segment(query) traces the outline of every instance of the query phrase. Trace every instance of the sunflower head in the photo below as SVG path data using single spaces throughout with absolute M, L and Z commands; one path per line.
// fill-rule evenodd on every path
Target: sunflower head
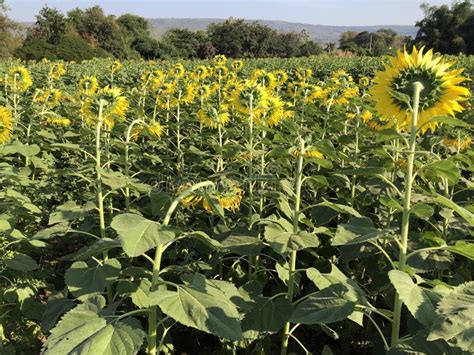
M 54 126 L 59 126 L 66 127 L 70 126 L 71 122 L 72 121 L 68 118 L 63 117 L 49 116 L 51 117 L 46 117 L 43 122 L 44 124 Z
M 228 211 L 235 212 L 239 210 L 242 198 L 244 194 L 244 190 L 240 188 L 239 184 L 232 180 L 228 179 L 224 179 L 212 189 L 214 191 L 209 191 L 209 196 L 219 204 L 223 209 Z M 202 206 L 205 211 L 209 213 L 213 212 L 210 204 L 207 199 L 202 199 Z
M 423 47 L 419 51 L 414 46 L 412 52 L 398 51 L 397 56 L 390 58 L 389 63 L 385 65 L 385 69 L 376 73 L 374 84 L 370 92 L 376 103 L 375 107 L 382 119 L 395 121 L 398 129 L 410 131 L 412 124 L 412 117 L 414 86 L 416 82 L 421 83 L 423 88 L 420 94 L 417 126 L 424 134 L 429 128 L 433 131 L 438 127 L 436 122 L 426 123 L 432 118 L 436 116 L 452 115 L 465 109 L 459 103 L 468 97 L 469 93 L 468 89 L 458 85 L 467 79 L 461 76 L 463 69 L 449 70 L 455 62 L 447 62 L 440 56 L 435 55 L 431 49 L 425 53 Z
M 227 61 L 227 57 L 224 55 L 217 55 L 213 58 L 213 62 L 216 67 L 222 66 L 226 66 L 225 65 Z
M 364 110 L 361 114 L 360 116 L 362 119 L 364 123 L 365 123 L 372 119 L 373 117 L 373 113 L 368 110 Z
M 363 88 L 365 88 L 369 86 L 370 84 L 370 79 L 366 76 L 364 76 L 359 79 L 359 86 Z
M 0 106 L 0 144 L 5 144 L 10 138 L 13 129 L 12 116 L 11 112 L 5 107 L 4 106 Z
M 66 71 L 65 67 L 63 63 L 58 63 L 52 66 L 48 75 L 51 79 L 59 80 L 66 72 Z
M 94 76 L 89 76 L 83 78 L 79 81 L 78 88 L 79 93 L 88 96 L 92 95 L 96 93 L 98 89 L 98 81 L 96 77 Z
M 185 75 L 186 71 L 183 64 L 179 63 L 175 63 L 169 71 L 168 74 L 172 77 L 176 79 L 180 79 L 181 78 Z
M 147 126 L 147 131 L 150 137 L 155 138 L 159 138 L 163 135 L 164 131 L 163 126 L 158 122 L 153 122 Z
M 100 90 L 92 97 L 86 100 L 82 107 L 82 112 L 86 118 L 86 121 L 91 125 L 95 125 L 95 124 L 99 118 L 100 112 L 100 108 L 102 105 L 102 119 L 105 124 L 110 127 L 114 126 L 116 120 L 123 121 L 129 106 L 129 103 L 126 97 L 122 95 L 122 91 L 117 88 L 111 88 L 107 86 Z
M 111 71 L 113 74 L 119 71 L 120 71 L 123 66 L 121 62 L 119 60 L 115 60 L 111 65 L 110 67 Z
M 10 69 L 8 72 L 6 79 L 7 84 L 11 87 L 12 90 L 17 92 L 22 93 L 28 90 L 33 84 L 31 76 L 28 70 L 23 66 L 18 66 Z
M 244 62 L 241 60 L 234 60 L 233 62 L 232 60 L 231 66 L 234 71 L 234 72 L 238 72 L 238 71 L 242 70 L 243 66 L 244 66 Z
M 227 67 L 223 66 L 217 66 L 213 68 L 213 73 L 214 77 L 219 78 L 219 79 L 223 78 L 228 74 L 228 70 Z
M 267 107 L 262 115 L 256 116 L 256 123 L 269 127 L 273 127 L 278 125 L 282 121 L 293 116 L 294 112 L 287 109 L 289 106 L 287 103 L 283 102 L 281 98 L 277 96 L 270 96 L 267 100 Z
M 281 86 L 286 83 L 286 82 L 288 79 L 288 74 L 283 70 L 277 70 L 273 72 L 273 76 L 275 77 L 277 85 L 280 86 Z
M 63 98 L 63 94 L 61 90 L 52 88 L 54 89 L 52 89 L 38 90 L 35 95 L 33 99 L 33 102 L 42 103 L 47 107 L 49 108 L 53 108 L 59 105 L 61 101 Z
M 222 104 L 216 107 L 209 105 L 204 106 L 203 108 L 198 111 L 198 117 L 201 123 L 206 126 L 212 128 L 216 128 L 225 126 L 230 120 L 230 116 L 228 110 L 228 105 Z
M 246 80 L 243 84 L 238 86 L 231 95 L 232 103 L 237 110 L 241 113 L 245 115 L 249 115 L 251 111 L 256 115 L 263 112 L 268 106 L 268 99 L 269 95 L 267 89 L 263 86 L 255 81 L 251 80 Z
M 306 82 L 310 80 L 313 74 L 313 73 L 312 69 L 306 68 L 297 68 L 294 73 L 297 79 L 301 81 L 305 81 Z
M 193 72 L 193 78 L 198 81 L 204 79 L 208 77 L 209 73 L 208 68 L 204 65 L 200 65 L 196 67 Z
M 196 95 L 198 98 L 198 99 L 203 101 L 209 98 L 213 93 L 213 92 L 210 86 L 206 84 L 202 85 L 197 86 L 196 91 Z
M 264 71 L 266 70 L 256 69 L 252 74 L 251 78 L 269 90 L 273 90 L 276 86 L 277 84 L 277 80 L 273 73 L 269 72 Z

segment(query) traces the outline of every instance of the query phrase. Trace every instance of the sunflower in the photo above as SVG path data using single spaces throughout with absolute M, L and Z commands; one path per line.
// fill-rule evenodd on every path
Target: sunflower
M 33 82 L 31 76 L 29 72 L 25 67 L 21 66 L 16 66 L 18 67 L 11 68 L 8 72 L 6 79 L 7 84 L 11 87 L 13 91 L 19 92 L 21 93 L 26 91 L 32 86 Z
M 373 114 L 368 110 L 364 110 L 361 114 L 360 116 L 362 119 L 364 123 L 365 123 L 372 119 L 373 118 Z
M 193 193 L 192 193 L 182 198 L 181 202 L 184 207 L 191 208 L 198 206 L 204 200 L 203 196 Z M 178 196 L 184 191 L 191 187 L 191 184 L 185 184 L 178 187 L 176 195 L 178 195 Z
M 9 139 L 11 135 L 13 128 L 12 119 L 12 115 L 10 111 L 5 107 L 4 106 L 0 106 L 0 124 L 1 122 L 0 131 L 0 144 L 5 144 Z
M 243 67 L 244 66 L 244 62 L 241 60 L 233 60 L 231 64 L 232 69 L 236 72 L 240 71 Z
M 306 68 L 297 68 L 294 73 L 298 80 L 303 81 L 307 81 L 311 78 L 313 73 L 312 69 Z
M 230 120 L 230 116 L 228 110 L 228 106 L 224 104 L 220 104 L 218 108 L 208 105 L 207 105 L 198 111 L 198 117 L 201 123 L 206 126 L 212 128 L 216 128 L 225 126 Z
M 244 192 L 237 183 L 231 180 L 223 180 L 215 189 L 215 190 L 210 193 L 210 197 L 215 200 L 223 209 L 228 211 L 235 212 L 239 210 L 241 202 Z M 207 199 L 202 199 L 202 206 L 205 211 L 210 213 L 212 212 L 212 208 Z
M 472 139 L 469 133 L 461 129 L 453 129 L 448 132 L 443 138 L 442 142 L 444 146 L 453 148 L 458 151 L 462 151 L 470 147 L 471 143 L 472 143 Z
M 364 76 L 359 79 L 359 86 L 364 87 L 368 87 L 370 84 L 370 79 L 368 77 Z
M 292 117 L 294 113 L 293 111 L 287 110 L 288 104 L 282 101 L 280 97 L 276 96 L 272 96 L 267 99 L 268 105 L 263 115 L 259 115 L 256 119 L 256 123 L 269 127 L 277 126 L 282 120 Z
M 158 122 L 153 122 L 147 126 L 147 131 L 150 136 L 155 138 L 159 138 L 163 135 L 164 131 L 164 129 L 162 125 Z
M 314 148 L 309 147 L 303 151 L 303 157 L 310 158 L 315 158 L 323 160 L 325 159 L 325 156 L 318 150 Z M 298 149 L 294 149 L 292 154 L 293 154 L 294 157 L 298 157 L 300 156 L 300 152 Z
M 216 67 L 225 66 L 225 65 L 227 61 L 227 57 L 224 55 L 217 55 L 213 58 L 213 62 Z
M 58 80 L 67 72 L 63 63 L 59 63 L 54 65 L 53 65 L 48 75 L 48 77 L 52 78 L 53 79 Z
M 85 101 L 82 107 L 82 112 L 85 117 L 88 124 L 91 125 L 95 125 L 99 117 L 100 106 L 102 105 L 102 121 L 108 126 L 112 128 L 114 125 L 117 119 L 121 121 L 125 118 L 126 113 L 129 107 L 129 103 L 126 97 L 122 95 L 121 89 L 117 88 L 111 88 L 107 86 L 100 90 L 92 97 Z
M 465 100 L 469 94 L 469 89 L 457 85 L 468 80 L 460 75 L 464 69 L 450 70 L 455 62 L 447 62 L 440 56 L 434 55 L 432 49 L 425 53 L 423 48 L 418 51 L 414 46 L 411 55 L 406 50 L 398 52 L 396 57 L 391 57 L 389 63 L 385 65 L 385 70 L 377 72 L 374 80 L 375 84 L 370 92 L 376 103 L 375 107 L 381 117 L 387 121 L 394 120 L 398 128 L 402 130 L 410 130 L 412 123 L 412 115 L 414 83 L 419 81 L 423 86 L 420 96 L 417 126 L 424 134 L 429 128 L 432 132 L 438 127 L 436 122 L 427 123 L 432 117 L 449 115 L 454 116 L 456 112 L 460 112 L 465 109 L 458 102 Z
M 252 108 L 252 110 L 254 115 L 256 116 L 262 113 L 266 109 L 268 108 L 268 99 L 269 95 L 265 87 L 252 80 L 246 80 L 243 84 L 238 86 L 231 95 L 232 103 L 237 110 L 241 113 L 245 115 L 249 115 Z
M 85 95 L 89 96 L 92 95 L 96 93 L 98 89 L 98 81 L 96 77 L 94 76 L 89 76 L 81 79 L 78 84 L 78 89 L 79 93 Z
M 227 67 L 223 66 L 217 66 L 213 68 L 213 73 L 214 77 L 216 77 L 220 79 L 226 77 L 228 73 L 228 71 Z
M 111 71 L 113 74 L 119 71 L 123 66 L 119 60 L 115 60 L 111 65 L 110 67 Z
M 273 73 L 266 72 L 266 71 L 261 69 L 257 69 L 252 72 L 251 79 L 256 81 L 258 83 L 265 87 L 270 91 L 274 89 L 277 85 L 277 80 Z
M 288 79 L 288 74 L 283 70 L 277 70 L 272 73 L 276 80 L 277 86 L 281 86 L 286 83 L 286 82 Z
M 186 71 L 182 63 L 177 63 L 176 64 L 172 66 L 168 73 L 170 76 L 176 79 L 180 79 L 181 78 L 185 75 Z
M 197 98 L 202 101 L 204 101 L 210 97 L 213 93 L 213 92 L 210 86 L 205 84 L 203 85 L 198 86 L 195 93 Z
M 50 108 L 53 108 L 59 105 L 63 97 L 63 94 L 61 90 L 52 88 L 54 89 L 38 90 L 33 98 L 33 102 L 42 103 L 46 106 Z
M 200 65 L 196 67 L 193 72 L 193 78 L 198 81 L 204 79 L 208 77 L 209 73 L 208 69 L 207 67 L 203 65 Z
M 47 125 L 60 126 L 66 127 L 70 126 L 71 122 L 72 121 L 68 118 L 62 117 L 56 117 L 52 116 L 44 119 L 43 123 Z

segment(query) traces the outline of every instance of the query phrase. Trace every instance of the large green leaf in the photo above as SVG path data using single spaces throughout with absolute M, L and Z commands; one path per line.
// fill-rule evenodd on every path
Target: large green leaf
M 443 196 L 438 194 L 434 194 L 431 199 L 433 202 L 438 203 L 438 204 L 451 209 L 454 211 L 467 221 L 470 225 L 470 226 L 474 226 L 474 214 L 468 210 L 449 199 Z
M 111 223 L 112 228 L 116 230 L 121 240 L 123 249 L 128 256 L 132 257 L 136 257 L 141 255 L 147 251 L 161 244 L 167 243 L 175 239 L 175 234 L 171 229 L 156 222 L 147 219 L 139 215 L 127 213 L 116 216 Z
M 290 318 L 293 312 L 293 305 L 284 297 L 270 298 L 272 297 L 257 296 L 252 310 L 246 314 L 242 322 L 242 327 L 244 331 L 267 332 L 278 332 Z
M 426 178 L 430 180 L 439 180 L 443 178 L 447 179 L 450 184 L 455 184 L 459 180 L 460 176 L 460 172 L 456 165 L 452 161 L 446 160 L 440 160 L 425 166 L 423 172 Z
M 458 254 L 463 256 L 471 260 L 474 260 L 474 243 L 472 243 L 464 241 L 457 241 L 454 245 L 446 247 L 446 250 L 450 251 L 450 252 Z
M 302 231 L 296 234 L 288 232 L 277 224 L 270 224 L 265 227 L 265 240 L 267 240 L 272 248 L 278 253 L 283 255 L 293 251 L 301 250 L 305 249 L 319 246 L 319 241 L 318 237 L 314 234 L 309 233 Z
M 176 290 L 169 290 L 162 287 L 150 294 L 151 305 L 158 305 L 164 313 L 185 326 L 193 327 L 200 330 L 214 335 L 232 340 L 241 340 L 242 334 L 238 311 L 235 304 L 231 301 L 221 289 L 221 284 L 219 288 L 212 282 L 205 279 L 201 274 L 195 274 L 191 282 L 192 283 L 176 285 Z
M 93 203 L 88 203 L 83 206 L 79 206 L 75 201 L 69 201 L 64 204 L 56 208 L 55 212 L 52 213 L 49 218 L 49 225 L 52 225 L 61 222 L 71 221 L 76 220 L 87 215 L 90 211 L 94 209 L 95 207 Z
M 337 228 L 334 238 L 332 240 L 332 245 L 338 246 L 343 245 L 350 245 L 362 243 L 372 240 L 378 239 L 388 232 L 388 231 L 375 228 L 373 222 L 369 218 L 365 217 L 359 218 L 354 218 L 350 220 L 345 224 L 340 224 Z
M 437 307 L 437 318 L 430 330 L 428 340 L 432 340 L 443 339 L 469 353 L 474 353 L 474 280 L 463 284 L 457 287 L 449 294 L 442 298 Z
M 295 310 L 290 320 L 292 323 L 309 324 L 326 324 L 344 320 L 350 316 L 354 311 L 355 303 L 347 300 L 343 297 L 347 290 L 342 284 L 334 284 L 319 291 L 305 299 L 297 305 Z
M 433 322 L 435 315 L 435 307 L 434 300 L 428 295 L 428 291 L 416 285 L 408 274 L 399 270 L 391 270 L 388 275 L 391 282 L 394 286 L 400 298 L 406 306 L 415 319 L 427 327 L 430 327 Z
M 15 253 L 12 258 L 8 259 L 5 260 L 5 264 L 8 268 L 19 271 L 31 271 L 36 269 L 40 267 L 39 266 L 34 259 L 33 260 L 30 256 L 20 253 Z
M 98 297 L 76 307 L 63 316 L 61 320 L 51 332 L 44 346 L 44 355 L 68 354 L 87 355 L 125 355 L 136 354 L 139 350 L 143 341 L 144 333 L 141 329 L 140 324 L 137 320 L 130 318 L 118 321 L 118 317 L 109 315 L 105 317 L 105 310 L 101 311 L 104 306 L 105 301 L 102 297 Z
M 102 265 L 98 265 L 90 267 L 86 262 L 82 261 L 74 262 L 65 274 L 65 281 L 70 292 L 76 297 L 80 298 L 86 296 L 95 295 L 103 292 L 107 284 L 107 281 L 110 277 L 117 276 L 120 270 L 116 259 L 109 259 Z

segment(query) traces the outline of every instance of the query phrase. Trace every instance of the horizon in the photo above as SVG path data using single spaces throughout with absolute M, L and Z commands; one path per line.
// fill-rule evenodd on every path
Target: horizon
M 170 0 L 141 0 L 133 2 L 121 0 L 82 0 L 65 2 L 58 0 L 15 0 L 14 4 L 7 0 L 6 3 L 9 8 L 8 14 L 14 20 L 20 22 L 35 22 L 35 16 L 43 6 L 48 6 L 59 10 L 64 13 L 78 7 L 82 9 L 97 5 L 101 6 L 106 14 L 118 16 L 129 13 L 144 17 L 149 20 L 158 19 L 209 19 L 224 20 L 231 17 L 254 21 L 278 21 L 310 25 L 333 26 L 337 27 L 378 26 L 415 26 L 416 21 L 423 19 L 423 13 L 420 7 L 422 0 L 335 0 L 329 3 L 316 0 L 259 0 L 255 1 L 245 0 L 179 0 L 171 2 Z M 451 4 L 451 1 L 436 0 L 428 2 L 432 5 Z

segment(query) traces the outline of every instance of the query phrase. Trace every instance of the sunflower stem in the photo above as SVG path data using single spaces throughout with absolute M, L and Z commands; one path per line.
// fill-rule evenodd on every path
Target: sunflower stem
M 300 138 L 299 147 L 299 154 L 296 174 L 295 191 L 295 203 L 293 213 L 293 233 L 297 234 L 299 230 L 300 200 L 301 202 L 301 190 L 303 179 L 303 164 L 305 145 L 304 139 Z M 291 252 L 290 258 L 289 273 L 288 283 L 287 298 L 290 302 L 293 302 L 294 288 L 294 280 L 296 268 L 297 253 L 296 250 Z M 290 332 L 290 322 L 287 322 L 284 327 L 282 337 L 281 355 L 287 355 L 288 344 L 291 333 Z
M 420 98 L 420 94 L 424 87 L 421 82 L 414 82 L 413 104 L 412 117 L 407 168 L 405 178 L 405 192 L 402 218 L 400 250 L 399 257 L 398 269 L 405 272 L 407 257 L 407 251 L 409 232 L 409 223 L 411 204 L 411 199 L 413 179 L 413 170 L 415 154 L 417 133 L 417 124 Z M 401 311 L 403 303 L 398 293 L 396 292 L 394 306 L 394 312 L 391 339 L 391 348 L 394 348 L 398 344 L 400 331 Z

